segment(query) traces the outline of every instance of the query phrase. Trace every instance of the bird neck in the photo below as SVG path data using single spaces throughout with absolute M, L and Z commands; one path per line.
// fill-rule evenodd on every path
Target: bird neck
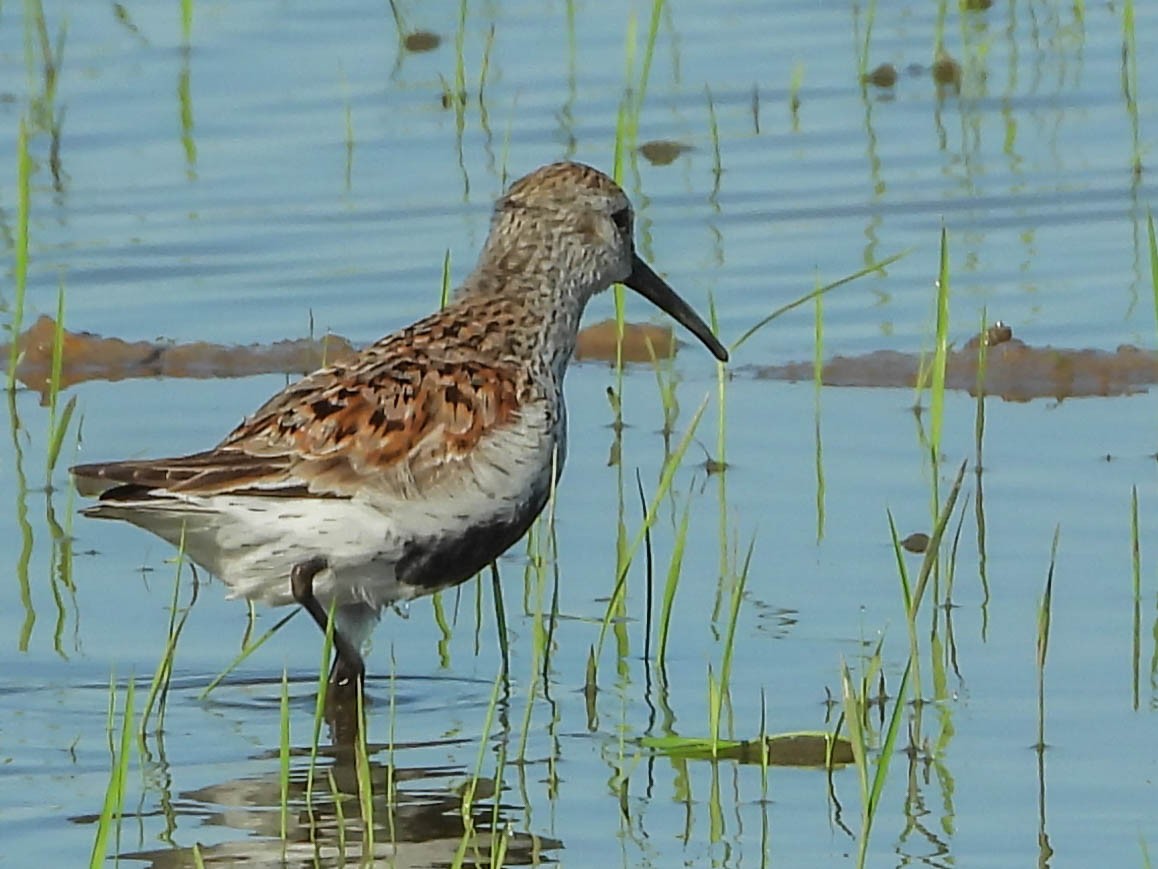
M 592 291 L 577 270 L 567 267 L 566 260 L 541 255 L 525 256 L 518 247 L 498 253 L 485 249 L 476 268 L 466 279 L 457 294 L 461 300 L 499 299 L 516 312 L 516 327 L 524 336 L 517 349 L 521 357 L 533 360 L 548 369 L 557 382 L 561 382 L 567 365 L 573 354 L 582 315 Z

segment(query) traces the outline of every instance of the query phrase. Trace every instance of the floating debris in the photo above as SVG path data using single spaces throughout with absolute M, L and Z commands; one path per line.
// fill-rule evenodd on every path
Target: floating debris
M 653 140 L 642 144 L 638 147 L 638 151 L 650 164 L 658 166 L 664 166 L 672 164 L 681 154 L 694 150 L 693 146 L 670 140 Z
M 938 54 L 931 68 L 932 76 L 939 89 L 951 89 L 955 94 L 960 92 L 962 80 L 962 69 L 960 64 L 947 53 L 943 51 Z
M 930 536 L 922 532 L 914 532 L 906 537 L 900 542 L 900 546 L 907 551 L 913 553 L 923 553 L 927 551 L 930 541 Z
M 733 760 L 743 763 L 782 766 L 828 768 L 842 766 L 852 763 L 854 759 L 850 740 L 822 732 L 801 732 L 770 736 L 760 739 L 738 741 L 721 739 L 714 742 L 709 738 L 667 737 L 645 737 L 642 741 L 643 746 L 668 756 L 706 760 Z
M 438 48 L 442 41 L 440 36 L 434 32 L 419 30 L 405 35 L 403 39 L 403 45 L 406 50 L 412 53 L 423 53 L 432 51 Z
M 890 88 L 894 86 L 898 77 L 898 73 L 896 67 L 889 63 L 884 63 L 862 76 L 862 83 L 869 84 L 877 87 L 886 88 Z

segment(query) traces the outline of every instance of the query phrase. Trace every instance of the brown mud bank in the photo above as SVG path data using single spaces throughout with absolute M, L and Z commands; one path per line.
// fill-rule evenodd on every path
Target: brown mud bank
M 303 374 L 356 352 L 349 340 L 337 335 L 280 341 L 270 345 L 225 346 L 204 341 L 181 344 L 150 341 L 131 342 L 89 333 L 64 330 L 60 384 L 62 388 L 88 380 L 116 380 L 145 377 L 227 378 L 270 373 Z M 1125 344 L 1114 351 L 1035 347 L 1013 337 L 1009 327 L 998 324 L 988 331 L 983 393 L 1014 401 L 1124 395 L 1142 392 L 1158 381 L 1158 354 Z M 927 366 L 932 357 L 885 349 L 857 356 L 836 356 L 823 365 L 821 378 L 823 385 L 853 387 L 915 387 L 923 365 Z M 48 395 L 57 324 L 44 315 L 18 338 L 19 361 L 16 376 L 26 387 Z M 668 326 L 627 323 L 624 332 L 623 360 L 638 363 L 673 357 L 680 345 Z M 980 335 L 949 353 L 945 386 L 977 394 Z M 604 321 L 581 331 L 576 352 L 579 360 L 614 362 L 616 354 L 615 323 Z M 769 380 L 811 381 L 814 375 L 811 361 L 779 365 L 738 367 L 736 373 Z M 8 357 L 8 347 L 0 347 L 0 360 Z
M 971 339 L 959 348 L 950 348 L 946 368 L 945 388 L 995 396 L 1011 401 L 1027 401 L 1038 398 L 1065 398 L 1120 396 L 1144 392 L 1158 380 L 1158 354 L 1128 344 L 1111 351 L 1032 346 L 1013 337 L 1012 329 L 999 321 L 984 334 Z M 823 364 L 820 381 L 827 386 L 860 387 L 914 387 L 932 361 L 932 356 L 883 349 L 858 356 L 836 356 Z M 743 370 L 761 380 L 811 381 L 814 377 L 813 362 L 765 366 L 748 366 Z M 986 342 L 983 381 L 978 382 L 981 342 Z

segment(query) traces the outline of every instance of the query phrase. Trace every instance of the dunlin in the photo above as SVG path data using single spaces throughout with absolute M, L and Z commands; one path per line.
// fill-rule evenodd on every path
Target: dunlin
M 384 606 L 425 595 L 468 580 L 520 539 L 543 508 L 565 455 L 566 429 L 563 382 L 585 306 L 593 295 L 620 281 L 684 324 L 722 362 L 729 354 L 698 315 L 634 253 L 632 208 L 623 191 L 606 175 L 584 164 L 565 162 L 545 166 L 519 180 L 497 201 L 481 259 L 446 308 L 375 342 L 351 359 L 321 369 L 279 392 L 210 450 L 180 457 L 87 464 L 71 469 L 83 494 L 100 496 L 86 515 L 127 521 L 166 539 L 227 585 L 231 595 L 272 605 L 301 604 L 324 630 L 331 605 L 335 614 L 334 684 L 349 685 L 364 676 L 362 650 Z

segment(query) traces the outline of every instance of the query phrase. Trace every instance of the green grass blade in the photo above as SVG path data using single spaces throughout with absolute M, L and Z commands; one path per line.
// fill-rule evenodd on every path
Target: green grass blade
M 301 609 L 295 608 L 291 612 L 284 616 L 257 639 L 251 643 L 245 645 L 240 652 L 219 675 L 215 677 L 197 697 L 198 701 L 203 701 L 239 666 L 251 655 L 264 645 L 268 640 L 278 632 L 292 619 L 298 615 Z
M 1036 655 L 1038 718 L 1038 739 L 1035 747 L 1039 754 L 1046 748 L 1044 736 L 1045 706 L 1045 690 L 1044 673 L 1047 658 L 1052 615 L 1052 591 L 1060 533 L 1060 524 L 1055 529 L 1051 545 L 1050 558 L 1045 587 L 1038 609 L 1037 618 Z
M 282 846 L 282 858 L 285 859 L 285 849 L 288 826 L 289 781 L 290 765 L 290 734 L 289 709 L 288 671 L 283 668 L 279 709 L 280 721 L 279 759 L 280 809 L 280 835 Z
M 169 687 L 171 682 L 177 643 L 199 594 L 199 584 L 194 574 L 189 602 L 182 612 L 179 606 L 179 597 L 182 568 L 186 563 L 185 554 L 185 532 L 183 526 L 175 561 L 174 587 L 171 601 L 166 643 L 160 660 L 152 678 L 141 716 L 140 733 L 143 738 L 152 712 L 155 706 L 158 712 L 157 731 L 162 728 Z
M 440 299 L 440 308 L 444 308 L 449 303 L 452 289 L 451 284 L 451 252 L 448 248 L 445 252 L 442 269 Z
M 690 519 L 690 497 L 684 506 L 673 544 L 673 549 L 664 588 L 658 625 L 657 648 L 657 660 L 661 668 L 665 664 L 671 617 L 674 609 L 674 601 L 678 588 Z
M 741 336 L 731 343 L 728 349 L 732 353 L 739 349 L 745 342 L 771 322 L 786 313 L 812 300 L 869 274 L 881 272 L 887 267 L 908 255 L 909 251 L 906 250 L 883 259 L 827 285 L 818 288 L 793 301 L 778 308 L 746 330 Z
M 58 421 L 52 424 L 50 428 L 50 439 L 47 452 L 47 473 L 50 480 L 59 458 L 66 434 L 69 428 L 77 403 L 77 398 L 74 394 L 67 401 Z
M 908 687 L 912 661 L 910 660 L 906 665 L 893 705 L 884 740 L 879 753 L 874 774 L 869 791 L 868 825 L 862 835 L 867 839 L 870 831 L 873 818 L 880 804 L 891 760 L 894 754 L 908 700 Z
M 134 730 L 134 680 L 130 678 L 127 683 L 122 718 L 122 725 L 119 746 L 114 753 L 112 767 L 101 812 L 97 824 L 97 830 L 90 859 L 90 868 L 97 869 L 104 866 L 110 833 L 114 820 L 119 829 L 123 808 L 130 753 Z M 115 687 L 110 702 L 110 718 L 115 710 Z

